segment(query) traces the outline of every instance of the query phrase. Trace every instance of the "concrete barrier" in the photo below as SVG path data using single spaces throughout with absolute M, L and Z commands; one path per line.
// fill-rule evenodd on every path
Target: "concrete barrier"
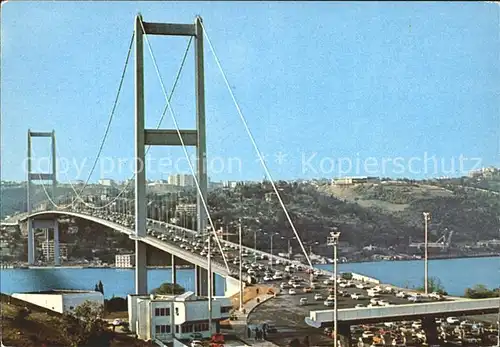
M 350 322 L 367 321 L 391 321 L 391 319 L 409 319 L 426 316 L 467 315 L 494 313 L 498 312 L 498 297 L 491 299 L 472 299 L 459 301 L 445 302 L 436 302 L 412 304 L 406 304 L 386 307 L 360 308 L 356 308 L 342 309 L 338 311 L 338 317 L 339 321 Z M 328 323 L 332 321 L 333 314 L 333 310 L 319 310 L 317 311 L 310 311 L 310 318 L 314 321 L 321 323 Z
M 253 311 L 256 308 L 260 305 L 269 300 L 276 297 L 280 292 L 281 291 L 279 287 L 274 288 L 273 286 L 272 290 L 274 291 L 275 295 L 266 294 L 266 296 L 264 299 L 260 299 L 260 301 L 258 302 L 246 312 L 246 322 L 248 325 L 248 320 L 250 315 Z M 256 297 L 255 301 L 257 299 Z
M 376 284 L 380 284 L 381 283 L 380 280 L 357 273 L 351 272 L 352 276 L 353 279 L 359 281 L 363 282 L 367 282 Z

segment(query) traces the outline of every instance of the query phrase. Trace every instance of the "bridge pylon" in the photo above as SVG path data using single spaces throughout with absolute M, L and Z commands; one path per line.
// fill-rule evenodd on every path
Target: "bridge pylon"
M 27 209 L 28 217 L 27 221 L 28 237 L 28 264 L 33 266 L 35 259 L 36 247 L 34 230 L 37 226 L 29 216 L 31 215 L 32 211 L 31 190 L 33 181 L 52 181 L 52 188 L 50 194 L 50 199 L 55 200 L 57 183 L 56 170 L 56 154 L 55 131 L 49 132 L 35 132 L 28 129 L 27 138 Z M 51 173 L 32 172 L 32 138 L 38 138 L 36 137 L 51 138 Z M 54 255 L 55 265 L 60 265 L 59 252 L 59 239 L 57 221 L 57 219 L 51 227 L 46 224 L 40 224 L 39 226 L 47 229 L 52 227 L 54 231 Z
M 206 231 L 207 217 L 203 204 L 207 196 L 206 144 L 205 107 L 204 76 L 203 33 L 202 19 L 197 16 L 193 24 L 178 24 L 143 22 L 142 17 L 139 13 L 135 19 L 135 243 L 136 261 L 135 272 L 136 294 L 147 294 L 146 246 L 140 239 L 146 236 L 146 201 L 145 146 L 196 146 L 197 154 L 196 176 L 201 194 L 197 194 L 197 228 L 200 233 Z M 195 46 L 195 82 L 196 104 L 196 130 L 145 129 L 144 92 L 144 72 L 143 41 L 143 35 L 186 36 L 194 37 Z M 182 143 L 179 137 L 182 137 Z

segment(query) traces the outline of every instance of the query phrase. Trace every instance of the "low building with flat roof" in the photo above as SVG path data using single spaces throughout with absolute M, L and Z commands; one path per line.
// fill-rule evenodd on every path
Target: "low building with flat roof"
M 102 293 L 94 291 L 74 290 L 48 290 L 46 291 L 28 292 L 12 294 L 12 297 L 61 313 L 67 313 L 73 311 L 78 306 L 82 304 L 86 301 L 94 302 L 100 305 L 104 305 L 104 297 Z
M 193 292 L 187 292 L 178 296 L 133 295 L 128 295 L 129 330 L 137 334 L 138 338 L 145 340 L 158 340 L 164 343 L 172 342 L 174 338 L 179 339 L 190 339 L 192 334 L 197 333 L 201 334 L 205 339 L 210 337 L 208 305 L 208 298 L 195 296 Z M 220 332 L 220 321 L 228 319 L 232 308 L 232 303 L 230 298 L 222 297 L 213 297 L 212 306 L 212 333 Z

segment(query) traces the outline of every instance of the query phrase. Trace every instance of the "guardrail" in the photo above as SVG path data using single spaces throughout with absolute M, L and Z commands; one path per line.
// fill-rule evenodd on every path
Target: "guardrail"
M 348 322 L 376 320 L 382 319 L 425 316 L 425 315 L 434 316 L 456 315 L 460 314 L 477 313 L 491 313 L 498 312 L 499 302 L 497 297 L 492 299 L 474 299 L 445 302 L 437 302 L 413 304 L 407 304 L 384 307 L 362 308 L 358 308 L 342 309 L 338 311 L 338 320 Z M 310 319 L 320 323 L 332 322 L 333 310 L 319 310 L 310 312 Z
M 351 271 L 352 277 L 353 279 L 359 281 L 364 282 L 368 282 L 376 284 L 380 284 L 381 282 L 380 280 L 367 276 L 360 274 L 352 272 Z
M 261 256 L 264 255 L 268 259 L 272 258 L 274 262 L 278 260 L 283 264 L 287 265 L 294 264 L 300 265 L 308 269 L 312 268 L 307 264 L 302 263 L 298 261 L 287 258 L 269 254 L 269 253 L 251 248 L 246 246 L 242 246 L 242 250 L 254 254 Z M 193 236 L 198 232 L 187 228 L 165 222 L 147 218 L 147 222 L 155 224 L 166 228 L 170 228 L 185 232 Z M 65 211 L 84 214 L 92 216 L 95 215 L 94 211 L 99 211 L 101 210 L 79 209 L 70 207 L 68 208 L 57 208 L 56 211 Z M 353 279 L 359 281 L 380 284 L 379 280 L 371 277 L 356 273 L 352 273 Z M 333 272 L 328 270 L 313 268 L 314 270 L 318 271 L 325 276 L 333 276 Z M 239 247 L 239 244 L 225 240 L 221 240 L 221 244 L 229 246 L 233 246 Z M 53 210 L 53 208 L 49 208 L 46 206 L 37 209 L 37 212 Z M 214 263 L 221 265 L 225 268 L 225 265 L 215 261 Z M 124 216 L 133 217 L 132 215 L 124 214 Z M 101 218 L 106 220 L 105 218 Z

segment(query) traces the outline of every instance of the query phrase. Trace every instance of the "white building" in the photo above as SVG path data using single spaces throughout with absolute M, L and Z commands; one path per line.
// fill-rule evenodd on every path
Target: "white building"
M 332 179 L 332 184 L 337 186 L 352 185 L 366 183 L 375 183 L 379 181 L 379 177 L 368 177 L 365 176 L 361 177 L 348 177 L 338 178 Z
M 122 268 L 130 268 L 135 266 L 135 254 L 118 254 L 116 255 L 115 256 L 115 267 Z
M 114 186 L 115 184 L 114 180 L 110 179 L 101 179 L 98 181 L 99 185 L 108 186 Z
M 224 181 L 222 184 L 224 188 L 235 188 L 238 184 L 240 182 L 236 181 Z
M 78 306 L 87 301 L 95 302 L 100 305 L 104 305 L 104 297 L 102 293 L 93 291 L 65 290 L 50 290 L 48 291 L 17 293 L 12 294 L 12 297 L 52 310 L 60 313 L 64 313 L 72 311 Z
M 178 204 L 176 207 L 176 211 L 180 213 L 191 214 L 196 214 L 197 209 L 197 205 L 195 204 Z
M 181 174 L 177 174 L 175 175 L 170 175 L 168 178 L 168 184 L 177 186 L 188 187 L 194 187 L 195 185 L 194 177 L 191 175 Z
M 0 239 L 0 256 L 6 256 L 11 255 L 11 251 L 10 246 L 8 241 L 3 239 Z
M 42 253 L 46 261 L 54 260 L 54 242 L 53 240 L 51 241 L 47 240 L 41 243 L 42 250 Z M 59 251 L 60 259 L 66 260 L 68 259 L 68 255 L 67 244 L 65 243 L 59 243 Z
M 172 341 L 174 337 L 178 339 L 189 339 L 193 333 L 201 333 L 204 338 L 210 338 L 208 304 L 208 298 L 195 296 L 193 292 L 187 292 L 177 296 L 151 296 L 128 295 L 129 327 L 131 331 L 136 333 L 140 339 L 147 340 L 159 340 L 165 343 Z M 230 298 L 222 297 L 214 297 L 212 304 L 212 333 L 220 332 L 220 321 L 228 319 L 232 308 L 232 304 Z

